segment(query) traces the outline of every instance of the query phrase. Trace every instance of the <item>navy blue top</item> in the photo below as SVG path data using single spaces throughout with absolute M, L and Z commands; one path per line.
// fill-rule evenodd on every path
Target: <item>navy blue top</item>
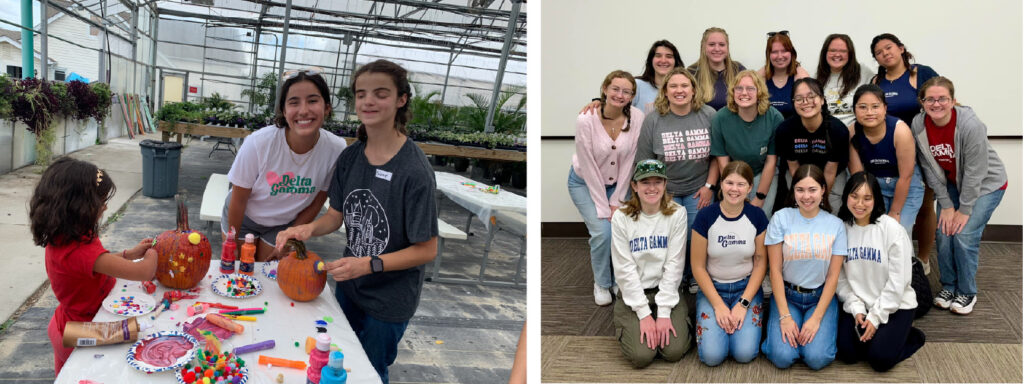
M 770 105 L 774 107 L 782 114 L 784 119 L 787 119 L 796 114 L 792 100 L 792 93 L 794 80 L 794 76 L 789 76 L 784 86 L 780 88 L 776 86 L 774 81 L 770 78 L 766 79 L 766 83 L 769 96 Z
M 913 119 L 921 110 L 921 106 L 918 100 L 918 88 L 910 84 L 910 78 L 911 70 L 907 70 L 898 78 L 892 81 L 885 79 L 884 75 L 877 76 L 877 85 L 883 90 L 887 105 L 888 114 L 896 117 L 910 125 Z M 910 67 L 917 69 L 917 86 L 923 85 L 928 80 L 938 75 L 933 69 L 924 65 L 915 64 Z
M 855 126 L 855 133 L 852 140 L 865 170 L 878 178 L 888 177 L 893 178 L 899 177 L 898 165 L 894 140 L 895 127 L 899 119 L 893 116 L 887 115 L 885 119 L 885 136 L 876 144 L 872 144 L 864 133 L 864 130 L 858 121 Z

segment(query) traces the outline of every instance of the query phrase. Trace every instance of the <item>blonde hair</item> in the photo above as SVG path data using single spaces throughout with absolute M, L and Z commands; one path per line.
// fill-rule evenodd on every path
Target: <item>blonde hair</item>
M 746 77 L 750 77 L 753 81 L 756 89 L 757 105 L 757 111 L 758 115 L 764 115 L 767 111 L 770 104 L 770 96 L 764 79 L 759 76 L 755 70 L 744 70 L 736 75 L 734 81 L 730 83 L 728 87 L 727 108 L 734 113 L 738 113 L 739 108 L 734 99 L 734 89 L 741 80 Z
M 670 109 L 670 104 L 666 95 L 669 81 L 674 75 L 682 75 L 686 77 L 691 84 L 694 94 L 690 101 L 691 111 L 699 110 L 705 103 L 695 96 L 698 94 L 698 88 L 694 76 L 687 70 L 681 67 L 675 67 L 666 75 L 665 80 L 659 88 L 657 96 L 654 104 L 655 108 L 660 115 L 664 115 L 668 113 Z
M 631 190 L 631 196 L 629 200 L 625 201 L 623 205 L 620 209 L 624 214 L 637 221 L 642 208 L 638 193 L 634 186 Z M 660 202 L 660 211 L 664 216 L 669 216 L 675 213 L 677 205 L 673 204 L 673 198 L 667 191 L 667 179 L 665 179 L 666 185 L 666 190 Z M 631 184 L 636 182 L 634 180 Z
M 724 35 L 728 47 L 729 39 L 728 35 L 724 29 L 716 27 L 712 27 L 705 30 L 701 40 L 700 55 L 697 62 L 688 67 L 691 72 L 695 72 L 697 81 L 696 88 L 701 92 L 695 92 L 696 96 L 702 103 L 706 103 L 714 99 L 715 95 L 714 84 L 718 75 L 711 69 L 710 60 L 706 53 L 706 46 L 709 36 L 713 33 L 720 33 Z M 731 53 L 726 55 L 724 62 L 725 66 L 725 84 L 732 84 L 740 67 L 731 59 Z

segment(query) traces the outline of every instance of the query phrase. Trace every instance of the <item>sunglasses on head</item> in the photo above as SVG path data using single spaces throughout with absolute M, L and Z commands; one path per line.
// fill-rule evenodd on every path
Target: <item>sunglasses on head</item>
M 323 68 L 317 67 L 307 67 L 309 68 L 296 69 L 288 70 L 282 74 L 282 80 L 288 80 L 296 77 L 301 73 L 311 76 L 318 75 L 323 73 Z
M 786 36 L 788 36 L 789 32 L 788 30 L 781 30 L 783 31 L 773 32 L 768 32 L 767 34 L 768 38 L 774 37 L 775 35 L 780 34 Z

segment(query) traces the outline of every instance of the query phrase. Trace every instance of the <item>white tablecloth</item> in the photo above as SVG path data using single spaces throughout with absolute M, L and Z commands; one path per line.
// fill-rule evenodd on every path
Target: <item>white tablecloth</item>
M 216 295 L 210 288 L 213 279 L 219 276 L 219 260 L 213 260 L 207 277 L 200 282 L 201 291 L 198 298 L 179 300 L 179 310 L 167 310 L 158 317 L 154 327 L 144 332 L 140 337 L 160 331 L 181 330 L 179 323 L 188 318 L 185 308 L 196 301 L 217 302 L 242 308 L 263 307 L 266 301 L 266 313 L 255 315 L 257 322 L 236 321 L 245 327 L 244 332 L 222 341 L 222 350 L 271 339 L 275 340 L 276 348 L 239 355 L 250 368 L 248 384 L 275 383 L 278 373 L 284 374 L 285 383 L 305 383 L 306 371 L 291 368 L 258 366 L 257 359 L 259 354 L 309 363 L 309 357 L 305 352 L 305 339 L 316 334 L 315 321 L 330 317 L 334 320 L 328 323 L 327 329 L 333 344 L 337 344 L 344 355 L 344 366 L 349 369 L 348 383 L 381 383 L 379 377 L 372 366 L 329 287 L 315 300 L 308 302 L 295 302 L 284 295 L 275 281 L 261 274 L 262 263 L 256 263 L 255 274 L 264 289 L 258 296 L 245 299 L 234 299 Z M 127 353 L 133 342 L 102 346 L 76 348 L 57 377 L 56 383 L 77 383 L 83 378 L 107 384 L 120 383 L 176 383 L 175 374 L 171 371 L 148 374 L 130 367 L 126 362 Z M 120 296 L 127 293 L 144 294 L 138 283 L 119 279 L 110 295 Z M 111 313 L 101 308 L 93 320 L 98 322 L 117 321 L 126 318 Z M 158 283 L 154 296 L 158 301 L 167 289 Z
M 486 189 L 490 186 L 462 176 L 445 172 L 435 172 L 435 177 L 438 190 L 444 193 L 447 197 L 474 214 L 484 223 L 485 227 L 489 228 L 491 215 L 493 210 L 507 210 L 526 214 L 526 197 L 502 190 L 497 194 L 482 191 L 480 188 Z M 475 187 L 465 186 L 462 182 L 474 183 Z

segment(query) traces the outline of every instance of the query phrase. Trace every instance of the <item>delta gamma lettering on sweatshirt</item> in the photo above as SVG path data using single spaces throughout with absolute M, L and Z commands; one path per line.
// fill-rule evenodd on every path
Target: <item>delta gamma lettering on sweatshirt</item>
M 644 289 L 658 288 L 655 300 L 658 318 L 669 318 L 671 311 L 679 302 L 679 288 L 685 263 L 685 253 L 687 228 L 686 209 L 672 201 L 676 212 L 667 216 L 659 212 L 650 216 L 640 211 L 635 220 L 619 209 L 613 213 L 611 222 L 612 228 L 612 262 L 616 281 L 622 293 L 624 303 L 634 311 L 640 320 L 653 312 L 644 293 Z
M 917 307 L 915 292 L 911 286 L 913 249 L 907 233 L 897 221 L 887 215 L 881 215 L 876 223 L 865 226 L 846 224 L 848 252 L 837 284 L 837 293 L 843 304 L 844 311 L 853 315 L 866 313 L 866 319 L 876 327 L 887 323 L 890 314 L 902 309 L 912 309 Z

